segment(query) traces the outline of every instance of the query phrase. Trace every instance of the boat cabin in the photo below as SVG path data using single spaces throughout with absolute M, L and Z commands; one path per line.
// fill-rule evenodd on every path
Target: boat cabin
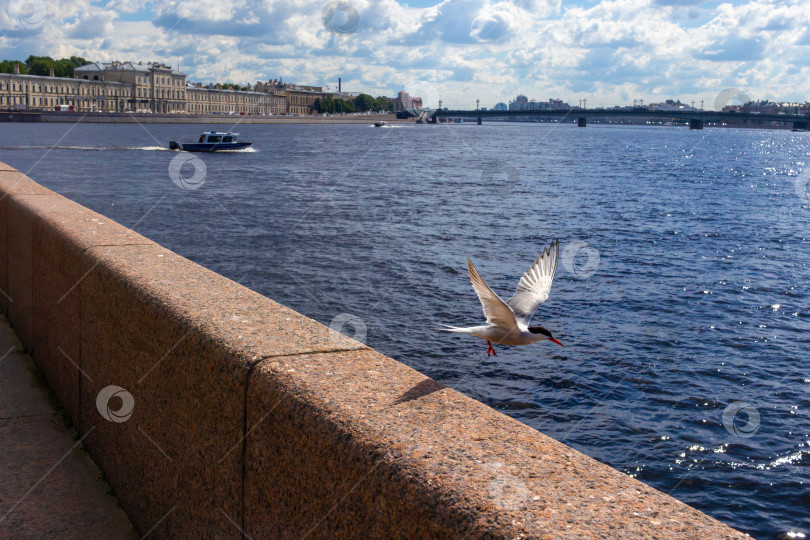
M 212 131 L 210 132 L 205 132 L 200 135 L 199 143 L 229 143 L 236 142 L 236 133 L 226 132 L 216 132 Z

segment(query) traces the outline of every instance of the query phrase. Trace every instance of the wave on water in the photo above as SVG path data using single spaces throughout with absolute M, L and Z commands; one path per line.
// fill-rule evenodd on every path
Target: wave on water
M 258 151 L 255 148 L 251 147 L 247 147 L 247 148 L 231 150 L 220 150 L 216 152 L 218 153 L 253 153 Z
M 121 148 L 124 150 L 133 150 L 154 151 L 168 151 L 169 149 L 165 147 L 157 146 L 146 146 L 142 147 L 133 147 Z
M 132 150 L 149 151 L 169 151 L 168 147 L 154 146 L 120 147 L 121 146 L 89 146 L 59 145 L 50 146 L 42 145 L 31 145 L 29 146 L 20 146 L 0 147 L 0 150 L 32 150 L 41 149 L 52 150 L 56 149 L 61 150 L 101 151 L 107 150 L 120 151 Z
M 100 146 L 96 147 L 88 146 L 60 145 L 50 146 L 38 145 L 32 146 L 22 146 L 4 147 L 0 146 L 0 150 L 68 150 L 91 151 L 173 151 L 166 147 L 156 146 L 140 146 L 132 147 L 110 146 Z M 216 153 L 252 153 L 258 151 L 249 146 L 248 148 L 233 150 L 220 150 Z
M 726 463 L 734 469 L 742 467 L 759 470 L 769 470 L 778 468 L 782 468 L 802 466 L 806 466 L 808 457 L 810 459 L 810 450 L 800 449 L 762 462 L 730 461 Z

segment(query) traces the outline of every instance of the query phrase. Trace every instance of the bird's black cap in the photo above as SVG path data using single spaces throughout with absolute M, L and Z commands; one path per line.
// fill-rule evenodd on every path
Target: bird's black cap
M 533 326 L 528 328 L 529 331 L 534 334 L 542 334 L 550 338 L 553 337 L 551 333 L 546 329 L 542 327 L 537 326 Z

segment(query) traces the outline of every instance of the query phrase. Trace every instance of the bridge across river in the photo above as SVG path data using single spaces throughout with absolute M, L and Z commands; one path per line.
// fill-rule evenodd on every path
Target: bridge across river
M 791 124 L 794 130 L 807 130 L 810 125 L 810 116 L 749 112 L 680 111 L 661 111 L 640 107 L 630 110 L 606 109 L 572 109 L 516 111 L 474 110 L 435 110 L 430 115 L 431 122 L 436 122 L 440 119 L 461 118 L 475 119 L 480 123 L 484 119 L 529 118 L 567 118 L 576 119 L 579 127 L 586 127 L 588 119 L 599 118 L 636 117 L 689 120 L 690 129 L 702 129 L 705 123 L 709 123 L 754 121 L 758 123 L 782 122 Z

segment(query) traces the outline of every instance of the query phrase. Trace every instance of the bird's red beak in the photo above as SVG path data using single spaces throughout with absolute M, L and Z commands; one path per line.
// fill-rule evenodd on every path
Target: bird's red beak
M 559 345 L 564 347 L 564 345 L 556 339 L 552 337 L 553 338 L 549 338 L 550 340 L 551 341 Z

